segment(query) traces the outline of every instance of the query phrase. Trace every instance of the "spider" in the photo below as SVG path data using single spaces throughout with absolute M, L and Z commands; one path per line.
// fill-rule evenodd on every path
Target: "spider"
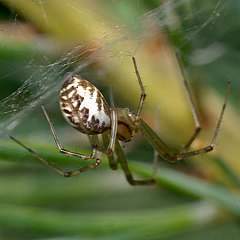
M 101 92 L 90 82 L 80 77 L 73 75 L 68 75 L 66 80 L 61 88 L 59 97 L 60 107 L 64 117 L 70 125 L 82 133 L 86 134 L 91 145 L 92 151 L 90 155 L 87 155 L 67 150 L 61 147 L 53 125 L 45 108 L 42 108 L 50 127 L 54 139 L 58 149 L 61 153 L 87 160 L 95 160 L 95 162 L 76 170 L 65 172 L 40 156 L 35 152 L 10 135 L 10 138 L 23 147 L 45 164 L 61 175 L 66 177 L 70 177 L 91 169 L 97 168 L 101 163 L 101 155 L 106 154 L 108 158 L 110 167 L 116 171 L 119 162 L 124 172 L 127 180 L 132 185 L 140 185 L 153 184 L 155 181 L 158 155 L 171 162 L 176 162 L 184 158 L 191 157 L 200 154 L 212 151 L 214 147 L 220 128 L 224 113 L 230 89 L 230 81 L 228 81 L 225 99 L 221 111 L 215 131 L 210 145 L 196 150 L 187 150 L 195 139 L 201 129 L 200 125 L 189 89 L 184 73 L 177 55 L 178 65 L 181 72 L 183 81 L 190 105 L 196 127 L 194 132 L 185 146 L 183 151 L 176 153 L 172 151 L 148 125 L 142 118 L 141 114 L 146 94 L 137 66 L 135 58 L 132 56 L 133 65 L 141 92 L 140 99 L 137 110 L 135 114 L 127 108 L 118 108 L 109 106 Z M 126 142 L 131 141 L 133 133 L 140 131 L 147 141 L 151 144 L 154 149 L 154 169 L 152 178 L 139 180 L 134 179 L 128 165 L 119 141 Z M 102 136 L 102 146 L 100 146 L 98 139 L 98 135 Z M 113 106 L 113 98 L 111 101 Z

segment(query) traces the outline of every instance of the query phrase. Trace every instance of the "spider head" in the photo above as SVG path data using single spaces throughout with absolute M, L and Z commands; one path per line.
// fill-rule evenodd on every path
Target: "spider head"
M 131 140 L 133 133 L 134 129 L 133 124 L 134 118 L 135 120 L 135 115 L 131 112 L 129 108 L 117 108 L 118 122 L 117 134 L 117 138 L 121 141 L 125 142 L 129 142 Z

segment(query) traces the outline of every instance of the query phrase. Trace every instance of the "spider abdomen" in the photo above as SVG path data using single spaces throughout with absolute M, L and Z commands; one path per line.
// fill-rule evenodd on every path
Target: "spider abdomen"
M 60 100 L 60 107 L 64 117 L 70 124 L 81 132 L 85 134 L 87 129 L 88 134 L 99 134 L 105 131 L 110 128 L 110 109 L 105 99 L 99 90 L 92 84 L 86 80 L 76 76 L 69 76 L 63 85 L 60 91 L 59 102 Z

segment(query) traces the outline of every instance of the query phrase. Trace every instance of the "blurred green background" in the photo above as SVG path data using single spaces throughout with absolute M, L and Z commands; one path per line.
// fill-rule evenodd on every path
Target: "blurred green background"
M 239 39 L 240 19 L 239 14 L 240 2 L 223 0 L 210 1 L 204 0 L 193 1 L 115 0 L 86 1 L 80 0 L 47 0 L 43 1 L 21 0 L 0 0 L 0 172 L 0 239 L 185 239 L 239 239 L 240 233 L 239 226 L 240 210 L 239 195 L 240 179 L 239 146 L 240 140 L 239 127 L 239 93 L 240 85 L 239 76 L 240 48 Z M 68 179 L 63 178 L 41 163 L 32 155 L 11 141 L 7 136 L 12 135 L 36 151 L 40 155 L 64 169 L 70 170 L 80 167 L 85 162 L 58 154 L 47 122 L 41 110 L 41 105 L 45 105 L 56 129 L 59 138 L 65 148 L 80 152 L 89 152 L 89 145 L 86 138 L 67 125 L 60 112 L 58 105 L 58 92 L 68 71 L 83 76 L 96 85 L 109 100 L 109 84 L 112 88 L 116 106 L 136 109 L 140 93 L 130 56 L 135 55 L 142 79 L 146 88 L 147 96 L 143 111 L 143 118 L 154 129 L 156 104 L 159 111 L 159 136 L 174 149 L 180 150 L 194 131 L 194 123 L 174 55 L 175 50 L 179 53 L 196 104 L 202 127 L 198 140 L 193 143 L 193 149 L 205 146 L 210 143 L 222 105 L 228 78 L 233 82 L 227 108 L 214 152 L 184 160 L 176 164 L 169 164 L 159 156 L 159 167 L 156 186 L 133 187 L 128 184 L 121 169 L 110 171 L 106 158 L 99 168 Z M 150 177 L 152 172 L 153 150 L 138 133 L 131 142 L 124 147 L 128 161 L 136 178 Z

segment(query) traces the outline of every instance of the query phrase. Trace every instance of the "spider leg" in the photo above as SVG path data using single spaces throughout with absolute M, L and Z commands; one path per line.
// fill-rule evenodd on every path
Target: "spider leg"
M 118 166 L 118 161 L 116 160 L 115 159 L 113 155 L 107 155 L 108 161 L 109 161 L 109 165 L 112 170 L 117 170 Z M 109 134 L 106 132 L 102 134 L 102 138 L 103 142 L 105 148 L 108 148 L 110 142 L 109 139 Z M 114 98 L 111 86 L 109 84 L 109 96 L 111 109 L 114 109 L 115 105 L 114 107 Z M 116 140 L 116 135 L 115 137 L 115 142 Z
M 156 177 L 158 166 L 158 158 L 159 154 L 157 150 L 155 148 L 154 150 L 153 166 L 153 174 L 152 172 L 153 179 L 156 179 Z M 159 116 L 158 112 L 159 112 L 158 106 L 156 106 L 155 109 L 155 130 L 156 134 L 160 135 L 159 134 Z
M 184 85 L 187 95 L 190 105 L 193 117 L 194 118 L 195 128 L 194 132 L 184 147 L 184 149 L 185 149 L 189 148 L 193 141 L 195 140 L 201 129 L 201 128 L 197 113 L 196 114 L 196 109 L 194 104 L 193 101 L 188 84 L 185 77 L 183 69 L 180 63 L 179 57 L 178 56 L 176 52 L 176 56 L 178 64 L 183 80 Z M 134 57 L 132 57 L 134 67 L 135 71 L 138 81 L 139 85 L 141 89 L 141 94 L 139 104 L 137 110 L 136 119 L 134 122 L 135 125 L 139 120 L 143 106 L 144 101 L 146 97 L 145 89 L 144 88 L 137 66 L 136 61 Z
M 173 155 L 172 158 L 174 161 L 180 160 L 184 158 L 193 156 L 207 152 L 212 151 L 215 145 L 216 141 L 221 125 L 227 102 L 229 94 L 231 82 L 229 79 L 227 83 L 227 88 L 225 97 L 223 105 L 221 111 L 216 128 L 210 145 L 200 149 L 198 149 L 194 151 L 181 152 L 176 154 Z
M 167 158 L 165 157 L 173 154 L 173 152 L 163 141 L 150 127 L 143 119 L 140 119 L 139 124 L 139 129 L 143 135 L 146 141 L 149 142 L 156 151 L 164 158 Z
M 168 147 L 158 136 L 141 118 L 140 121 L 139 128 L 142 133 L 147 141 L 155 148 L 162 157 L 170 161 L 174 162 L 182 159 L 187 157 L 191 157 L 200 154 L 208 152 L 213 150 L 221 125 L 226 106 L 229 94 L 231 81 L 228 81 L 227 84 L 228 84 L 224 101 L 218 121 L 212 140 L 210 145 L 203 148 L 192 151 L 184 151 L 179 153 L 175 153 L 171 150 Z
M 155 182 L 155 177 L 156 171 L 153 172 L 153 177 L 152 179 L 142 180 L 137 180 L 133 179 L 133 177 L 129 168 L 125 157 L 122 149 L 117 138 L 115 140 L 115 151 L 117 158 L 116 160 L 114 156 L 115 155 L 107 156 L 108 158 L 110 168 L 114 170 L 117 170 L 119 162 L 123 170 L 127 180 L 131 185 L 143 185 L 154 184 Z M 106 146 L 109 144 L 109 137 L 107 133 L 102 134 L 102 136 L 103 141 L 105 147 Z M 158 157 L 158 152 L 156 156 L 155 154 L 155 158 Z
M 54 139 L 58 149 L 60 153 L 66 154 L 72 156 L 78 157 L 85 160 L 90 160 L 95 158 L 96 154 L 96 149 L 93 148 L 92 151 L 91 155 L 87 155 L 74 152 L 69 151 L 62 148 L 60 143 L 57 137 L 56 132 L 48 114 L 44 106 L 42 106 L 42 109 L 48 122 Z
M 35 152 L 16 139 L 14 137 L 10 136 L 11 139 L 24 148 L 36 157 L 42 162 L 51 168 L 56 172 L 65 177 L 70 177 L 76 175 L 80 173 L 91 169 L 96 168 L 101 164 L 101 160 L 100 159 L 96 159 L 96 162 L 93 163 L 88 165 L 88 166 L 83 167 L 76 170 L 65 172 L 61 170 L 61 169 L 57 167 L 53 164 L 49 162 L 40 156 Z M 76 155 L 69 154 L 65 152 L 64 153 L 69 155 L 76 156 L 77 153 L 74 154 Z M 94 154 L 93 158 L 95 158 L 95 151 Z M 78 156 L 79 157 L 80 157 L 80 153 Z M 72 153 L 71 151 L 70 153 Z M 88 158 L 87 160 L 89 160 Z
M 115 150 L 118 160 L 118 161 L 120 164 L 128 182 L 132 185 L 148 185 L 156 183 L 154 178 L 143 180 L 135 180 L 133 177 L 131 172 L 129 168 L 125 157 L 122 149 L 120 145 L 118 140 L 116 140 L 116 143 Z
M 193 102 L 193 98 L 192 98 L 188 84 L 186 78 L 185 74 L 178 55 L 176 51 L 175 53 L 177 61 L 178 67 L 180 71 L 182 78 L 185 89 L 188 99 L 191 109 L 191 110 L 193 117 L 195 125 L 195 129 L 194 132 L 186 144 L 185 143 L 184 149 L 185 149 L 189 148 L 194 140 L 195 140 L 199 133 L 201 129 L 201 128 L 198 116 L 196 110 L 196 108 Z
M 109 163 L 109 165 L 112 170 L 117 170 L 118 166 L 118 160 L 115 160 L 114 155 L 109 155 L 107 156 Z M 109 142 L 109 138 L 108 133 L 103 133 L 102 136 L 103 143 L 106 148 L 108 146 L 110 141 Z
M 89 155 L 87 155 L 75 152 L 70 151 L 62 148 L 60 143 L 57 137 L 56 132 L 50 119 L 45 108 L 42 105 L 42 109 L 46 117 L 48 122 L 54 139 L 58 149 L 60 153 L 80 158 L 84 160 L 91 160 L 95 159 L 97 160 L 93 163 L 92 163 L 87 166 L 80 168 L 79 169 L 67 172 L 62 171 L 62 170 L 46 160 L 40 156 L 35 152 L 16 139 L 14 137 L 10 136 L 11 139 L 20 145 L 36 157 L 42 162 L 53 169 L 55 171 L 61 175 L 66 177 L 70 177 L 91 169 L 96 168 L 101 164 L 101 160 L 97 157 L 96 159 L 97 153 L 97 149 L 93 148 L 92 149 L 92 153 Z M 91 143 L 94 142 L 92 138 L 88 135 L 88 136 L 91 141 Z
M 137 66 L 136 61 L 134 57 L 132 57 L 134 67 L 135 71 L 138 81 L 141 91 L 141 94 L 139 104 L 137 110 L 136 119 L 136 123 L 139 120 L 143 106 L 144 101 L 146 97 L 145 89 L 144 88 L 139 72 Z

